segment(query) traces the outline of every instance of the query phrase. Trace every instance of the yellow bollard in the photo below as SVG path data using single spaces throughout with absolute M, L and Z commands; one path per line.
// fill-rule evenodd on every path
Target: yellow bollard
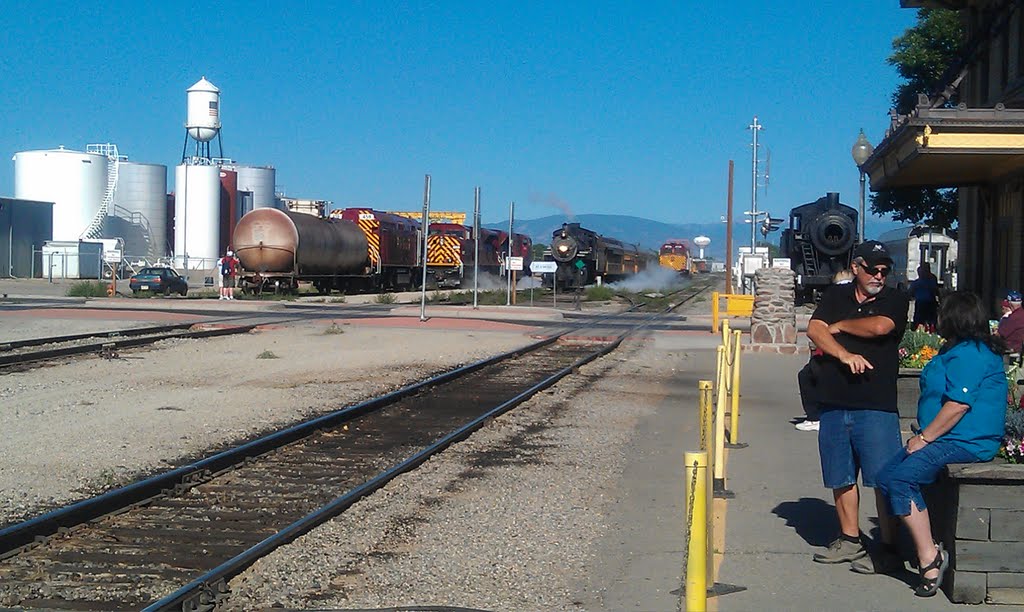
M 686 468 L 685 494 L 689 524 L 689 539 L 687 543 L 687 558 L 685 586 L 686 611 L 691 612 L 705 612 L 707 608 L 707 584 L 708 566 L 713 564 L 713 559 L 708 557 L 709 533 L 706 520 L 708 494 L 707 489 L 707 452 L 685 452 L 684 457 Z
M 739 330 L 733 332 L 735 341 L 734 345 L 732 366 L 731 371 L 731 414 L 730 437 L 730 444 L 734 446 L 739 444 L 738 428 L 739 424 L 740 371 L 741 333 Z
M 701 380 L 698 384 L 701 408 L 701 450 L 707 454 L 707 465 L 711 465 L 714 449 L 714 424 L 713 391 L 712 380 Z M 714 534 L 713 521 L 713 495 L 706 495 L 707 501 L 706 517 L 707 533 Z M 707 565 L 707 583 L 712 585 L 716 582 L 714 574 L 715 568 L 714 563 L 710 561 Z M 713 537 L 707 537 L 707 558 L 713 560 Z
M 712 292 L 712 332 L 717 334 L 719 329 L 719 292 Z
M 725 416 L 727 400 L 727 366 L 725 360 L 725 349 L 722 345 L 717 348 L 719 362 L 721 366 L 717 383 L 717 400 L 715 414 L 715 427 L 713 473 L 715 490 L 724 489 L 725 476 L 724 453 Z

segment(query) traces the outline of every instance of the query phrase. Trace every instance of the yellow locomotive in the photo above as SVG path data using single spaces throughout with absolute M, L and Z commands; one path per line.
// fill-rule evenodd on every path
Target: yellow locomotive
M 659 262 L 660 266 L 674 270 L 681 275 L 689 275 L 694 272 L 694 262 L 691 255 L 689 242 L 682 239 L 668 239 L 661 247 L 659 253 Z

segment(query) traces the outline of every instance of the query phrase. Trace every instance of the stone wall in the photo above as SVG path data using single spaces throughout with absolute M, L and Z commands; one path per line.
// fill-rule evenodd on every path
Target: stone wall
M 793 270 L 777 268 L 764 268 L 756 271 L 755 276 L 756 289 L 751 324 L 750 350 L 759 351 L 771 350 L 775 352 L 790 353 L 797 353 L 797 332 L 795 308 L 795 278 Z

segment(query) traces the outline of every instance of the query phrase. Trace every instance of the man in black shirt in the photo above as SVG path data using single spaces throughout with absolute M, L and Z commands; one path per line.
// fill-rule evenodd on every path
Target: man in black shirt
M 858 471 L 865 486 L 874 488 L 877 471 L 902 448 L 897 402 L 898 347 L 907 323 L 909 300 L 903 293 L 885 286 L 885 278 L 891 270 L 892 258 L 881 243 L 867 240 L 855 249 L 852 267 L 855 277 L 853 283 L 831 289 L 824 294 L 808 325 L 807 336 L 825 355 L 821 360 L 817 383 L 821 406 L 819 445 L 824 485 L 832 489 L 842 534 L 825 551 L 814 555 L 816 562 L 835 563 L 859 560 L 868 554 L 860 539 Z M 873 563 L 863 561 L 855 562 L 853 569 L 862 573 L 885 572 L 896 569 L 899 559 L 894 547 L 894 524 L 889 514 L 886 500 L 875 491 L 882 546 Z

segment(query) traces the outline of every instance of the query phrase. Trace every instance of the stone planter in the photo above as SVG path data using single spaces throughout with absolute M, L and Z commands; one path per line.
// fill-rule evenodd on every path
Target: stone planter
M 916 420 L 917 408 L 918 401 L 920 394 L 920 375 L 921 369 L 915 368 L 900 368 L 897 380 L 897 393 L 898 411 L 901 419 L 906 420 Z
M 936 483 L 925 489 L 926 502 L 929 506 L 934 535 L 950 553 L 951 564 L 942 588 L 953 602 L 962 603 L 1024 604 L 1024 465 L 1011 465 L 998 458 L 993 462 L 978 464 L 950 464 Z

